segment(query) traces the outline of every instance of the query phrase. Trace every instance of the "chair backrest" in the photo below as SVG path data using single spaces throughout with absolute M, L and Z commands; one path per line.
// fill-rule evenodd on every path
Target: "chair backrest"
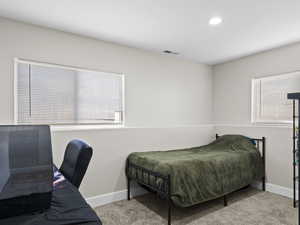
M 65 177 L 67 179 L 75 186 L 76 186 L 78 189 L 80 185 L 85 174 L 92 156 L 93 152 L 93 150 L 89 145 L 82 141 L 78 140 L 72 140 L 67 146 L 65 153 L 63 162 L 59 170 Z

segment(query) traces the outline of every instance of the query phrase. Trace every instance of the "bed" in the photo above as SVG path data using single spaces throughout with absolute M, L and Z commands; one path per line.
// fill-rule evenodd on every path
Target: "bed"
M 218 198 L 223 197 L 225 207 L 227 204 L 227 195 L 244 187 L 258 180 L 262 180 L 262 189 L 265 190 L 265 138 L 259 139 L 250 138 L 239 135 L 226 135 L 220 136 L 216 135 L 216 140 L 209 144 L 204 146 L 177 150 L 163 151 L 138 152 L 132 153 L 128 156 L 126 164 L 126 173 L 128 188 L 128 200 L 130 200 L 130 182 L 134 180 L 142 186 L 164 198 L 168 201 L 168 224 L 171 225 L 171 208 L 172 204 L 181 207 L 187 207 Z

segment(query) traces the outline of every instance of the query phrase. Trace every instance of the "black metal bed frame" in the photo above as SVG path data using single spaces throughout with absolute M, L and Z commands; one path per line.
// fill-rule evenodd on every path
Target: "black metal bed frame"
M 149 170 L 137 165 L 132 163 L 128 159 L 126 162 L 127 192 L 127 199 L 130 200 L 130 187 L 131 181 L 135 181 L 139 184 L 152 191 L 158 193 L 162 197 L 166 199 L 168 203 L 168 225 L 171 225 L 171 210 L 172 206 L 171 193 L 171 175 L 164 175 L 160 173 Z M 255 146 L 260 150 L 260 143 L 262 143 L 262 150 L 261 155 L 263 162 L 264 175 L 262 179 L 262 190 L 265 191 L 266 187 L 265 171 L 266 167 L 265 152 L 265 136 L 260 139 L 254 138 L 249 139 L 255 142 Z M 227 194 L 223 196 L 224 206 L 227 206 Z M 135 176 L 130 176 L 130 169 L 134 169 Z M 216 139 L 220 136 L 216 133 Z M 162 182 L 156 182 L 159 178 Z

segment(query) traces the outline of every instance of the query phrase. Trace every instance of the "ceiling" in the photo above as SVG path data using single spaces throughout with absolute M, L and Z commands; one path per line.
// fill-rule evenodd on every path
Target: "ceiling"
M 172 0 L 25 0 L 0 0 L 0 16 L 74 33 L 129 46 L 160 52 L 167 50 L 179 52 L 180 56 L 200 62 L 210 64 L 216 64 L 290 43 L 300 41 L 300 0 L 294 0 Z M 208 20 L 214 16 L 221 16 L 224 24 L 214 27 L 208 26 Z

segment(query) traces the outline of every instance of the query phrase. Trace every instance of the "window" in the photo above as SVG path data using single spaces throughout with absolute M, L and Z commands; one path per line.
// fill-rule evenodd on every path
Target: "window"
M 287 99 L 287 93 L 292 92 L 300 92 L 300 71 L 290 73 L 267 77 L 255 79 L 252 80 L 252 122 L 280 123 L 292 123 L 292 101 Z
M 19 124 L 119 124 L 123 123 L 124 105 L 123 87 L 124 79 L 123 75 L 113 73 L 93 71 L 73 68 L 48 64 L 38 63 L 20 60 L 16 60 L 15 68 L 15 83 L 16 99 L 15 110 L 16 122 Z

